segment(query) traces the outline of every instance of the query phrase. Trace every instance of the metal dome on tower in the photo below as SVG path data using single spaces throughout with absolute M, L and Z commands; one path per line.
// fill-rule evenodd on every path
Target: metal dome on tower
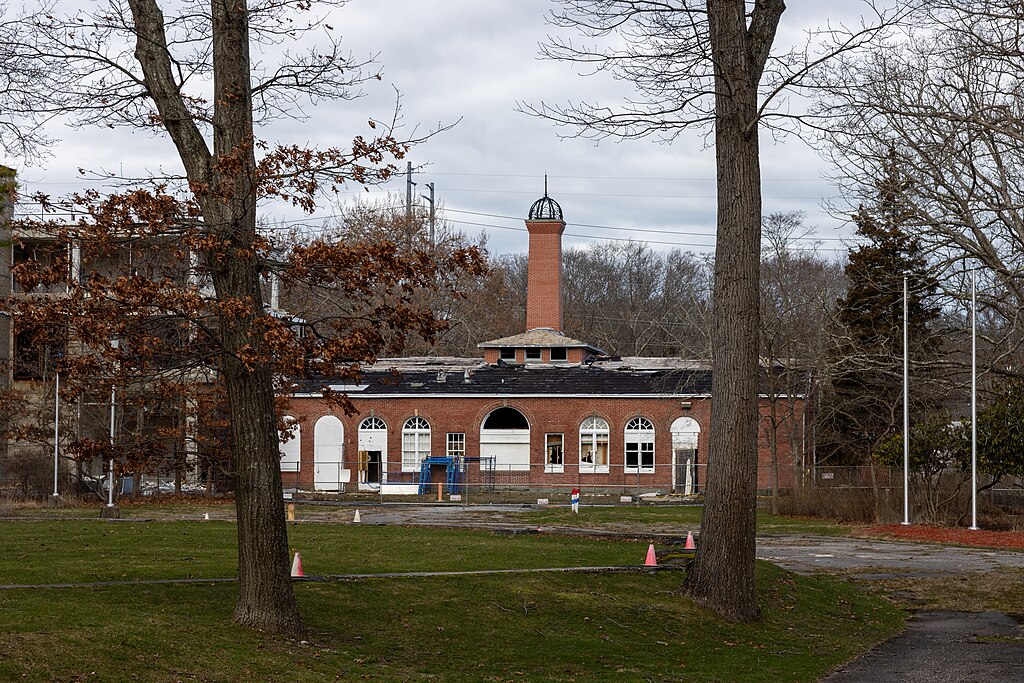
M 547 181 L 547 176 L 545 173 L 544 190 L 544 196 L 533 203 L 528 212 L 528 220 L 535 221 L 542 221 L 546 220 L 555 221 L 563 221 L 563 215 L 562 210 L 558 203 L 548 196 Z

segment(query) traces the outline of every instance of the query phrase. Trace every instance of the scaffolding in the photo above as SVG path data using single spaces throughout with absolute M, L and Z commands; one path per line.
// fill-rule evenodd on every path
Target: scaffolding
M 422 494 L 430 493 L 430 487 L 433 477 L 432 472 L 433 466 L 445 466 L 445 482 L 448 494 L 461 494 L 465 486 L 466 464 L 471 463 L 480 463 L 480 481 L 483 490 L 493 491 L 495 483 L 495 456 L 467 457 L 450 457 L 430 456 L 421 460 L 421 467 L 418 492 Z

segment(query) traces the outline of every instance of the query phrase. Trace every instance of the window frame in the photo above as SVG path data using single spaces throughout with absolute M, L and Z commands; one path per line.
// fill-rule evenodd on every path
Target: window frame
M 466 451 L 466 432 L 446 432 L 446 456 L 450 458 L 455 458 L 464 459 Z M 458 442 L 459 438 L 453 439 L 453 437 L 461 437 L 461 443 L 455 445 L 460 445 L 460 448 L 453 448 L 453 441 Z
M 499 347 L 499 359 L 506 361 L 516 361 L 516 349 L 513 347 Z
M 542 348 L 534 348 L 528 347 L 524 349 L 524 362 L 542 362 Z
M 545 433 L 544 450 L 544 473 L 563 473 L 565 460 L 565 441 L 563 432 L 557 433 Z M 550 437 L 558 437 L 557 445 L 559 450 L 557 463 L 552 461 L 551 454 L 552 441 Z
M 413 416 L 404 421 L 401 432 L 401 454 L 402 472 L 419 472 L 423 458 L 430 456 L 432 430 L 428 420 L 420 416 Z M 412 449 L 407 447 L 409 443 L 407 437 L 411 437 L 412 443 Z
M 551 363 L 560 362 L 568 362 L 568 349 L 565 347 L 552 347 L 549 351 L 549 358 Z M 557 358 L 556 359 L 555 355 L 557 351 L 561 357 Z
M 656 468 L 655 463 L 655 430 L 653 422 L 648 418 L 641 416 L 636 416 L 629 420 L 624 429 L 624 472 L 628 474 L 653 474 Z M 634 464 L 630 465 L 631 453 Z
M 610 426 L 607 420 L 596 416 L 592 416 L 585 419 L 579 427 L 579 455 L 578 464 L 580 473 L 599 474 L 606 474 L 610 472 L 609 454 L 610 444 Z M 595 456 L 591 462 L 584 462 L 584 455 L 588 446 Z M 603 446 L 603 458 L 601 458 L 601 446 Z M 598 427 L 601 423 L 604 427 Z

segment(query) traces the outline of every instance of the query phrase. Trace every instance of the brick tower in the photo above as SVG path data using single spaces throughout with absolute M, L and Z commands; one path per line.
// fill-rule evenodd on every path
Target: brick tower
M 561 237 L 565 227 L 561 207 L 547 195 L 547 178 L 545 177 L 545 195 L 531 206 L 525 223 L 529 233 L 528 278 L 526 329 L 547 328 L 560 332 L 563 324 L 562 305 L 561 250 Z

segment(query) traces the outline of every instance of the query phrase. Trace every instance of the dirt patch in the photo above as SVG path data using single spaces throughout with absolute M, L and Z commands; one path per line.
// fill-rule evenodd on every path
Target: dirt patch
M 904 540 L 972 547 L 981 547 L 1024 550 L 1024 533 L 1020 532 L 973 530 L 962 528 L 919 525 L 878 525 L 856 529 L 854 536 Z

